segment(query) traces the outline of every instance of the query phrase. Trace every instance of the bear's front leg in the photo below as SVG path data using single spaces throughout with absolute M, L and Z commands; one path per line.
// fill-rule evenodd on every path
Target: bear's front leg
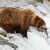
M 28 38 L 27 35 L 27 31 L 26 26 L 25 28 L 21 28 L 20 31 L 23 36 L 24 37 Z
M 27 36 L 27 32 L 22 32 L 23 36 L 24 37 L 29 38 Z

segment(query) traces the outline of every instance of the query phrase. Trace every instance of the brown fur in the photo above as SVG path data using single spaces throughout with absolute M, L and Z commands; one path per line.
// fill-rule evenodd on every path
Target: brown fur
M 29 9 L 24 9 L 24 10 L 20 8 L 12 8 L 11 7 L 7 8 L 3 9 L 3 10 L 0 14 L 0 27 L 1 27 L 7 31 L 7 32 L 11 32 L 12 33 L 16 30 L 20 31 L 18 30 L 20 29 L 21 34 L 24 34 L 22 35 L 27 37 L 27 31 L 30 25 L 31 20 L 33 12 Z
M 23 36 L 27 37 L 27 31 L 29 28 L 29 26 L 34 26 L 38 28 L 39 28 L 43 25 L 45 24 L 44 20 L 40 18 L 35 14 L 31 11 L 33 10 L 27 9 L 15 8 L 8 7 L 8 8 L 3 9 L 3 11 L 1 11 L 0 16 L 0 27 L 1 27 L 7 31 L 7 32 L 11 32 L 12 34 L 16 29 L 16 31 L 20 31 L 20 32 Z M 37 26 L 36 25 L 38 21 L 40 21 Z

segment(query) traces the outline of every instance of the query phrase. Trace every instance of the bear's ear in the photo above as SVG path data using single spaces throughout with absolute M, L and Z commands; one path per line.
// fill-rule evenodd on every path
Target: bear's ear
M 41 17 L 36 16 L 35 21 L 35 26 L 38 27 L 39 27 L 39 23 L 41 19 L 39 18 Z
M 38 16 L 36 16 L 36 19 L 37 21 L 40 20 L 42 19 Z

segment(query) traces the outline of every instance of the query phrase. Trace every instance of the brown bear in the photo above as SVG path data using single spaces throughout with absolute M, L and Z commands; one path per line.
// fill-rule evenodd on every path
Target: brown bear
M 36 15 L 31 9 L 25 8 L 27 9 L 19 8 L 8 7 L 6 8 L 5 8 L 1 11 L 0 16 L 0 27 L 1 27 L 7 31 L 7 32 L 14 33 L 14 31 L 20 32 L 23 36 L 23 37 L 27 37 L 27 31 L 29 28 L 29 26 L 37 27 L 39 31 L 40 29 L 42 31 L 46 29 L 46 27 L 44 27 L 46 24 L 44 20 Z

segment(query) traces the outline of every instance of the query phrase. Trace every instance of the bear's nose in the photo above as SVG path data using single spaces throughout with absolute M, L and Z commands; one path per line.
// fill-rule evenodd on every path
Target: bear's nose
M 47 30 L 47 28 L 44 29 Z

